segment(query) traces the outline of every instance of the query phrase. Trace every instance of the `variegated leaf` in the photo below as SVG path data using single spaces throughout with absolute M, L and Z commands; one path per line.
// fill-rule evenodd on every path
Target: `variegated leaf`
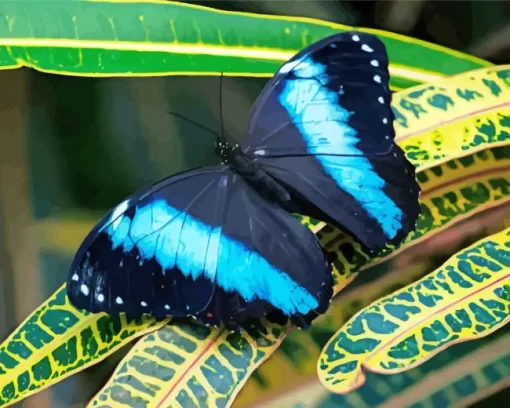
M 435 272 L 399 291 L 376 302 L 356 315 L 331 339 L 322 352 L 318 365 L 319 379 L 331 391 L 337 393 L 347 393 L 362 385 L 365 379 L 364 370 L 389 374 L 409 369 L 423 362 L 450 345 L 487 335 L 510 320 L 510 227 L 501 232 L 480 241 L 457 254 Z
M 508 144 L 510 140 L 510 66 L 506 65 L 466 73 L 432 84 L 421 85 L 395 94 L 392 105 L 396 120 L 397 141 L 404 150 L 408 158 L 419 168 L 436 166 L 439 160 L 448 161 L 452 156 L 459 157 L 459 149 L 468 155 L 489 145 L 496 146 Z

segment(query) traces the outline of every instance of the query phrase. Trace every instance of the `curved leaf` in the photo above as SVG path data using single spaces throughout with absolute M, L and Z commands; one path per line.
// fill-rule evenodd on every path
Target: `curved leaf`
M 158 322 L 150 318 L 133 319 L 122 315 L 116 318 L 103 315 L 92 315 L 75 309 L 68 301 L 64 287 L 62 287 L 44 303 L 18 327 L 14 333 L 6 339 L 0 348 L 0 406 L 12 403 L 91 365 L 102 359 L 135 338 L 165 325 L 167 321 Z
M 510 335 L 507 334 L 488 343 L 485 347 L 472 351 L 465 357 L 427 377 L 420 383 L 391 399 L 384 405 L 378 405 L 382 408 L 389 408 L 397 406 L 404 406 L 416 408 L 436 405 L 447 406 L 469 406 L 478 400 L 492 394 L 498 390 L 510 386 L 510 351 L 507 347 L 510 343 Z M 491 334 L 490 339 L 497 336 Z
M 510 377 L 510 363 L 508 345 L 510 341 L 510 331 L 508 326 L 481 339 L 457 345 L 442 352 L 425 363 L 408 371 L 387 376 L 368 372 L 365 384 L 355 391 L 345 394 L 334 394 L 325 389 L 315 375 L 309 380 L 300 375 L 299 380 L 291 390 L 282 390 L 274 389 L 273 395 L 269 398 L 259 393 L 250 400 L 244 398 L 247 385 L 236 400 L 234 408 L 261 408 L 298 407 L 301 402 L 308 408 L 333 408 L 338 407 L 377 408 L 410 407 L 416 408 L 433 407 L 452 407 L 460 403 L 464 406 L 484 398 L 507 384 Z M 273 376 L 288 375 L 287 369 L 279 373 L 273 363 L 274 357 L 262 366 L 273 365 Z
M 510 141 L 510 64 L 466 73 L 431 84 L 424 85 L 396 93 L 393 98 L 392 105 L 396 119 L 395 124 L 398 142 L 412 162 L 419 168 L 436 166 L 439 161 L 446 161 L 459 156 L 459 151 L 464 151 L 464 156 L 481 149 L 485 149 L 487 145 L 496 146 L 506 144 Z
M 510 351 L 507 346 L 510 342 L 510 336 L 506 336 L 486 350 L 481 350 L 468 357 L 460 367 L 452 367 L 453 369 L 457 368 L 457 372 L 448 369 L 436 383 L 438 386 L 431 395 L 421 393 L 415 389 L 411 399 L 409 395 L 404 395 L 396 403 L 407 397 L 409 401 L 414 401 L 409 406 L 413 408 L 432 406 L 435 401 L 441 401 L 442 406 L 468 407 L 474 405 L 474 403 L 505 388 L 510 387 Z M 483 365 L 477 369 L 472 369 L 478 362 L 479 366 L 483 360 Z M 391 408 L 388 406 L 380 408 Z
M 281 64 L 305 46 L 334 33 L 354 29 L 348 26 L 307 18 L 263 15 L 222 11 L 200 6 L 164 1 L 63 1 L 40 0 L 27 7 L 25 2 L 3 2 L 0 11 L 0 67 L 7 69 L 25 66 L 46 72 L 69 75 L 96 76 L 146 76 L 180 74 L 217 75 L 222 72 L 228 75 L 249 76 L 271 76 Z M 489 62 L 452 50 L 401 35 L 368 29 L 359 29 L 379 35 L 387 46 L 391 63 L 390 70 L 393 86 L 403 88 L 490 65 Z
M 250 334 L 230 333 L 224 331 L 191 324 L 169 325 L 141 339 L 133 348 L 116 370 L 114 382 L 109 382 L 101 392 L 89 403 L 89 407 L 111 406 L 120 407 L 142 406 L 147 407 L 180 407 L 195 406 L 223 407 L 228 405 L 240 382 L 244 382 L 248 378 L 253 366 L 260 364 L 268 356 L 268 352 L 278 346 L 283 338 L 282 334 L 287 328 L 263 319 L 261 323 L 255 324 L 249 329 Z M 220 337 L 223 343 L 219 349 L 215 347 Z
M 454 256 L 440 268 L 423 279 L 376 302 L 353 317 L 330 341 L 323 350 L 318 365 L 319 380 L 331 391 L 337 393 L 347 393 L 359 387 L 365 380 L 364 370 L 387 374 L 404 371 L 420 364 L 450 345 L 487 335 L 510 320 L 510 227 L 503 231 L 480 241 Z

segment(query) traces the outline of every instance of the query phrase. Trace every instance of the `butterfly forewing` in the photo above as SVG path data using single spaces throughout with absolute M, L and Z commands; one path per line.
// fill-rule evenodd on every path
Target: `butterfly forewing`
M 90 311 L 123 312 L 134 314 L 148 313 L 159 315 L 183 316 L 198 313 L 206 307 L 214 294 L 216 269 L 215 264 L 218 254 L 219 228 L 225 215 L 224 207 L 228 199 L 228 184 L 229 174 L 219 167 L 192 172 L 168 179 L 146 191 L 129 198 L 114 209 L 89 235 L 78 252 L 72 265 L 68 286 L 69 297 L 76 306 Z
M 394 141 L 393 116 L 391 108 L 391 93 L 389 89 L 388 60 L 384 44 L 373 35 L 351 32 L 329 37 L 307 48 L 283 65 L 258 98 L 243 150 L 260 163 L 262 168 L 293 192 L 295 198 L 300 200 L 302 213 L 322 219 L 352 234 L 369 250 L 380 250 L 388 243 L 398 243 L 414 228 L 419 212 L 419 187 L 416 181 L 414 168 Z

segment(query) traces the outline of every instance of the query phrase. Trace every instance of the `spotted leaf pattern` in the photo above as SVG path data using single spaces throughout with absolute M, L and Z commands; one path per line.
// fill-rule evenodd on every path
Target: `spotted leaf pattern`
M 424 393 L 414 392 L 412 403 L 409 404 L 409 408 L 424 408 L 434 406 L 470 406 L 487 395 L 490 395 L 510 385 L 510 352 L 507 345 L 510 344 L 510 336 L 506 336 L 494 344 L 489 345 L 490 351 L 486 353 L 489 358 L 483 361 L 482 366 L 475 370 L 470 370 L 470 364 L 474 359 L 486 357 L 475 355 L 471 356 L 470 361 L 466 361 L 463 365 L 457 368 L 457 378 L 449 379 L 442 377 L 442 385 L 435 389 L 434 392 Z
M 466 155 L 485 148 L 488 145 L 497 146 L 508 144 L 510 137 L 510 64 L 461 74 L 454 77 L 408 89 L 394 95 L 392 106 L 395 117 L 396 140 L 406 153 L 407 157 L 418 167 L 432 167 L 439 161 L 449 160 L 452 154 L 458 157 L 459 148 Z
M 237 408 L 290 407 L 298 408 L 300 403 L 309 408 L 367 408 L 378 407 L 382 408 L 405 407 L 427 408 L 435 407 L 466 406 L 495 392 L 508 384 L 510 377 L 510 352 L 507 347 L 510 342 L 510 324 L 492 334 L 478 340 L 467 342 L 448 349 L 421 365 L 405 372 L 388 375 L 384 375 L 367 372 L 367 379 L 362 387 L 346 394 L 334 394 L 327 391 L 314 374 L 310 379 L 302 375 L 298 376 L 300 381 L 294 383 L 292 388 L 282 390 L 274 389 L 273 395 L 269 396 L 259 394 L 249 401 L 245 397 L 247 384 L 233 406 Z M 275 360 L 276 354 L 260 368 L 264 368 Z M 288 371 L 274 373 L 275 376 L 281 375 L 288 376 Z M 259 368 L 256 375 L 262 381 Z M 315 361 L 312 356 L 305 359 Z M 288 342 L 294 333 L 283 343 Z
M 510 227 L 503 231 L 480 241 L 455 255 L 440 268 L 419 281 L 376 302 L 353 317 L 325 346 L 318 363 L 319 380 L 331 391 L 337 393 L 347 393 L 363 384 L 366 370 L 379 373 L 395 373 L 411 368 L 433 356 L 452 344 L 487 335 L 510 320 Z
M 48 385 L 100 361 L 131 340 L 153 330 L 165 325 L 166 321 L 157 322 L 150 318 L 133 319 L 123 315 L 116 317 L 109 317 L 105 315 L 92 315 L 79 311 L 72 307 L 67 298 L 65 288 L 61 288 L 20 325 L 16 331 L 0 346 L 0 406 L 4 406 L 27 396 Z
M 277 347 L 283 338 L 282 334 L 289 329 L 263 319 L 242 333 L 227 333 L 217 328 L 212 328 L 185 323 L 177 325 L 170 324 L 140 340 L 114 372 L 115 382 L 109 382 L 101 392 L 89 403 L 88 407 L 129 407 L 133 406 L 154 407 L 189 407 L 193 406 L 222 407 L 227 406 L 239 389 L 239 383 L 243 383 L 257 366 L 270 354 L 267 352 Z M 221 338 L 222 346 L 216 350 L 216 345 Z M 216 352 L 210 354 L 211 349 Z

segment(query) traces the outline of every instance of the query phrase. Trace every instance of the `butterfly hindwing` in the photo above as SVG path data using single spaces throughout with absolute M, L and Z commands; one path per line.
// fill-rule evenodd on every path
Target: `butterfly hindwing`
M 124 312 L 137 315 L 144 313 L 156 315 L 195 316 L 206 322 L 225 322 L 228 327 L 238 327 L 249 317 L 260 317 L 275 309 L 287 316 L 315 316 L 313 310 L 325 310 L 331 295 L 331 275 L 320 246 L 312 233 L 277 205 L 262 198 L 241 178 L 235 175 L 226 167 L 217 167 L 182 174 L 159 183 L 147 191 L 134 195 L 111 211 L 87 237 L 75 257 L 68 280 L 68 296 L 75 306 L 93 312 Z
M 419 187 L 415 179 L 414 167 L 409 163 L 401 149 L 395 144 L 389 85 L 388 59 L 384 45 L 374 35 L 350 32 L 331 36 L 310 46 L 285 63 L 261 93 L 253 112 L 248 138 L 243 146 L 243 151 L 255 159 L 265 171 L 282 183 L 300 199 L 303 212 L 327 221 L 351 233 L 370 250 L 380 250 L 387 242 L 400 242 L 414 227 L 419 211 Z
M 318 315 L 325 312 L 332 294 L 333 283 L 330 267 L 315 235 L 277 204 L 262 197 L 240 177 L 235 176 L 232 184 L 230 199 L 226 208 L 228 214 L 222 227 L 225 234 L 239 244 L 231 245 L 220 252 L 220 263 L 225 267 L 217 270 L 216 279 L 218 287 L 217 295 L 209 310 L 212 321 L 220 315 L 217 305 L 226 302 L 224 290 L 241 296 L 227 296 L 231 303 L 228 307 L 220 308 L 222 312 L 230 312 L 231 316 L 223 316 L 223 321 L 232 325 L 240 325 L 249 317 L 261 317 L 276 308 L 299 325 L 306 326 Z

